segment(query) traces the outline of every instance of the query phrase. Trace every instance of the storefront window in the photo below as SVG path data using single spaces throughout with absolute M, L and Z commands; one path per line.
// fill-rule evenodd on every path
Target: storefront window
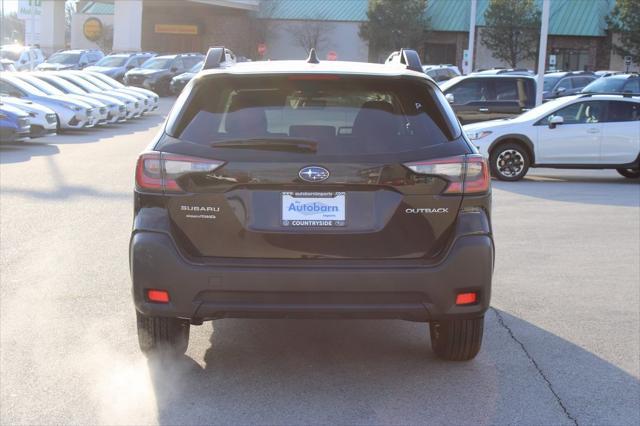
M 552 54 L 556 55 L 556 62 L 555 69 L 563 71 L 582 71 L 587 69 L 589 62 L 589 50 L 563 49 L 554 49 Z

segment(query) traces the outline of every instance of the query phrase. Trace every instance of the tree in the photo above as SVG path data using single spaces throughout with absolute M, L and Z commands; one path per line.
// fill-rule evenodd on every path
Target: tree
M 69 46 L 71 38 L 72 16 L 76 13 L 77 4 L 77 0 L 66 0 L 65 5 L 65 44 Z
M 540 22 L 540 11 L 536 6 L 533 0 L 491 0 L 484 16 L 486 25 L 482 33 L 482 44 L 492 51 L 492 56 L 509 64 L 512 68 L 516 68 L 520 61 L 535 58 L 537 53 Z
M 113 25 L 103 25 L 103 30 L 101 35 L 95 42 L 98 46 L 103 52 L 111 52 L 113 48 Z
M 24 39 L 25 29 L 24 20 L 19 19 L 16 12 L 1 15 L 0 26 L 0 32 L 2 36 L 0 40 L 1 44 L 11 44 L 16 42 L 23 43 Z
M 370 59 L 376 59 L 382 54 L 387 54 L 401 48 L 413 48 L 419 50 L 423 41 L 424 35 L 428 28 L 428 22 L 425 16 L 426 0 L 370 0 L 367 15 L 368 21 L 361 23 L 359 30 L 360 37 L 369 42 Z
M 607 18 L 607 21 L 610 31 L 618 32 L 620 36 L 619 40 L 619 44 L 613 42 L 613 48 L 620 56 L 631 56 L 633 62 L 640 63 L 640 0 L 617 0 L 616 6 Z
M 261 0 L 258 13 L 251 18 L 251 23 L 250 27 L 251 31 L 251 42 L 252 46 L 250 52 L 250 56 L 254 59 L 260 59 L 263 57 L 256 51 L 259 44 L 266 43 L 274 34 L 278 27 L 277 20 L 276 22 L 273 18 L 279 6 L 279 0 Z
M 334 25 L 318 17 L 317 20 L 309 21 L 305 21 L 304 23 L 290 24 L 287 28 L 298 45 L 304 49 L 308 54 L 312 48 L 318 52 L 324 48 L 328 41 L 328 34 L 334 29 Z

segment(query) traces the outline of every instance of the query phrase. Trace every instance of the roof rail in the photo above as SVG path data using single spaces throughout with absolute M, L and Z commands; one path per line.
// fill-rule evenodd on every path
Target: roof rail
M 615 95 L 622 96 L 626 98 L 630 98 L 636 96 L 640 96 L 640 93 L 624 92 L 581 92 L 578 94 L 582 96 L 579 97 L 590 97 L 594 95 Z
M 416 72 L 424 73 L 420 59 L 418 54 L 415 50 L 405 49 L 403 48 L 398 51 L 391 53 L 385 62 L 385 64 L 393 63 L 405 65 L 408 70 L 418 71 Z
M 235 55 L 228 49 L 222 46 L 209 48 L 204 61 L 203 65 L 201 69 L 204 70 L 217 68 L 221 68 L 223 64 L 230 65 L 235 63 Z

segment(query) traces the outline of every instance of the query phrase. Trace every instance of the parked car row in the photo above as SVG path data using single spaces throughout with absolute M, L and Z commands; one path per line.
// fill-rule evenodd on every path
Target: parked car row
M 129 70 L 124 76 L 124 83 L 128 85 L 149 89 L 154 91 L 161 95 L 165 96 L 171 94 L 170 85 L 173 78 L 190 70 L 204 60 L 204 55 L 197 53 L 186 53 L 182 54 L 156 56 L 148 60 L 139 67 Z
M 183 53 L 158 56 L 155 52 L 125 52 L 115 53 L 105 56 L 100 50 L 68 50 L 57 52 L 45 60 L 38 48 L 13 45 L 2 46 L 2 71 L 47 71 L 82 70 L 100 73 L 125 84 L 131 86 L 151 90 L 162 96 L 179 93 L 190 80 L 202 67 L 204 55 L 197 53 Z M 456 66 L 429 66 L 429 72 L 436 77 L 444 73 L 448 76 L 460 75 Z M 226 60 L 235 63 L 249 60 L 243 57 L 236 58 L 232 51 L 228 51 Z M 38 51 L 40 55 L 30 55 L 32 51 Z M 30 58 L 32 56 L 36 59 L 25 59 L 24 64 L 22 58 Z
M 201 53 L 183 53 L 159 56 L 154 52 L 125 52 L 115 53 L 105 56 L 102 51 L 95 49 L 81 49 L 67 50 L 56 52 L 46 59 L 39 48 L 34 46 L 23 46 L 13 44 L 0 47 L 1 71 L 46 71 L 83 70 L 97 72 L 129 85 L 152 90 L 164 96 L 172 94 L 171 82 L 174 77 L 198 69 L 204 57 Z M 189 81 L 184 76 L 181 81 Z M 176 87 L 181 87 L 179 82 Z
M 66 70 L 62 71 L 44 72 L 36 71 L 28 73 L 14 72 L 3 72 L 0 76 L 0 97 L 3 120 L 12 121 L 13 125 L 3 125 L 2 142 L 18 141 L 28 137 L 34 138 L 66 130 L 88 128 L 105 124 L 118 123 L 137 118 L 158 108 L 159 96 L 150 90 L 134 87 L 129 87 L 99 72 Z M 24 132 L 24 118 L 30 127 Z M 17 113 L 14 109 L 21 110 L 22 114 Z

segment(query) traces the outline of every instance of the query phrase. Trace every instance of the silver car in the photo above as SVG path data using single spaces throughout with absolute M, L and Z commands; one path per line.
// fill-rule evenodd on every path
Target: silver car
M 138 99 L 130 95 L 113 91 L 105 91 L 84 79 L 71 72 L 66 71 L 64 72 L 57 72 L 56 75 L 80 87 L 90 93 L 105 94 L 103 95 L 111 96 L 125 103 L 127 110 L 127 119 L 136 118 L 142 115 L 142 108 Z
M 140 102 L 142 109 L 142 114 L 150 111 L 152 106 L 150 100 L 148 97 L 137 92 L 133 92 L 126 89 L 115 89 L 110 86 L 102 81 L 102 80 L 87 72 L 82 71 L 80 72 L 75 72 L 75 74 L 84 79 L 88 81 L 94 85 L 106 91 L 115 91 L 135 97 Z
M 30 73 L 22 73 L 16 75 L 16 77 L 25 81 L 48 95 L 55 96 L 65 95 L 89 104 L 94 108 L 94 113 L 96 117 L 98 125 L 107 123 L 108 111 L 106 102 L 97 100 L 87 96 L 71 94 L 67 94 L 46 82 L 34 76 Z
M 108 76 L 98 72 L 86 71 L 85 69 L 85 73 L 88 73 L 101 80 L 112 88 L 117 89 L 125 89 L 127 93 L 139 93 L 145 96 L 149 99 L 151 106 L 150 112 L 156 110 L 159 106 L 159 96 L 154 92 L 150 90 L 133 86 L 126 86 L 120 82 Z
M 0 93 L 5 93 L 10 96 L 29 100 L 52 109 L 56 113 L 58 122 L 58 129 L 79 129 L 92 127 L 96 124 L 97 120 L 95 116 L 93 107 L 89 104 L 80 100 L 64 95 L 54 96 L 48 95 L 32 85 L 8 73 L 3 73 L 0 76 Z
M 55 87 L 66 94 L 70 94 L 79 95 L 95 99 L 102 102 L 106 103 L 108 111 L 107 119 L 107 123 L 113 123 L 126 121 L 127 112 L 125 103 L 113 97 L 97 93 L 90 93 L 66 80 L 52 73 L 45 72 L 41 73 L 33 73 L 33 75 Z

